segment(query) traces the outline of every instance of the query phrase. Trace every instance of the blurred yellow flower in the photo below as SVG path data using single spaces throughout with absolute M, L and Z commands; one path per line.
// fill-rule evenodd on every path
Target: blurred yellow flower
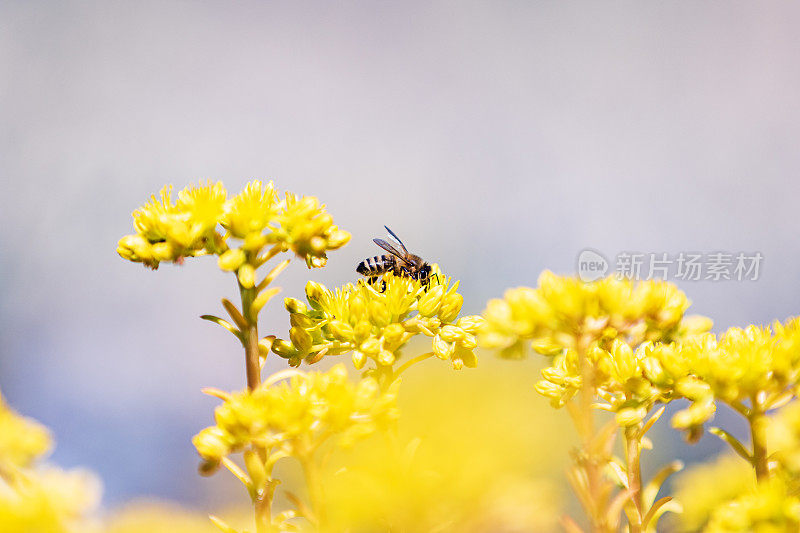
M 100 492 L 100 482 L 91 474 L 82 470 L 65 471 L 52 467 L 44 467 L 34 464 L 52 447 L 48 430 L 36 422 L 20 416 L 7 407 L 0 396 L 0 530 L 4 533 L 29 533 L 33 532 L 60 533 L 84 533 L 94 527 L 88 517 L 99 502 Z
M 759 483 L 754 489 L 734 500 L 717 508 L 713 513 L 704 533 L 786 533 L 800 531 L 800 499 L 795 495 L 789 494 L 786 487 L 782 481 L 776 479 L 767 482 Z
M 16 467 L 29 467 L 32 462 L 45 454 L 50 450 L 52 443 L 49 431 L 37 422 L 21 416 L 8 407 L 0 394 L 0 472 L 4 464 Z
M 682 530 L 691 531 L 699 531 L 704 527 L 715 510 L 721 506 L 755 488 L 755 478 L 751 466 L 736 455 L 728 454 L 718 457 L 712 463 L 692 465 L 675 478 L 675 498 L 679 501 L 683 508 L 676 521 L 681 524 Z
M 567 458 L 564 440 L 569 431 L 555 413 L 543 410 L 543 406 L 532 401 L 534 396 L 524 372 L 491 360 L 488 371 L 455 376 L 444 367 L 432 367 L 429 372 L 416 374 L 405 382 L 401 406 L 403 413 L 397 438 L 388 439 L 378 436 L 362 441 L 351 449 L 335 454 L 323 474 L 324 497 L 330 531 L 372 532 L 379 531 L 435 531 L 453 533 L 497 533 L 551 532 L 560 531 L 558 523 L 563 488 L 555 481 Z M 536 420 L 536 424 L 526 424 L 524 420 Z
M 142 501 L 129 504 L 112 515 L 104 529 L 104 533 L 220 533 L 218 529 L 210 522 L 205 514 L 192 512 L 177 505 L 165 502 L 151 501 Z

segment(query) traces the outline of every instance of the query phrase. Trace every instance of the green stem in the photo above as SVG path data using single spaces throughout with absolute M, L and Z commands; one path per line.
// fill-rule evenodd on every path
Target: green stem
M 239 284 L 242 306 L 242 313 L 247 323 L 246 327 L 242 333 L 244 342 L 247 383 L 248 389 L 253 390 L 259 386 L 261 382 L 261 369 L 258 342 L 259 340 L 258 332 L 257 315 L 253 316 L 251 312 L 252 303 L 257 294 L 255 288 L 246 288 Z
M 595 398 L 594 377 L 595 372 L 591 362 L 588 357 L 588 350 L 592 340 L 592 336 L 579 332 L 578 337 L 577 353 L 581 377 L 581 387 L 578 398 L 578 408 L 574 410 L 574 420 L 577 431 L 581 439 L 581 451 L 580 458 L 576 466 L 582 470 L 586 478 L 586 493 L 581 500 L 584 504 L 584 509 L 589 519 L 592 531 L 600 533 L 613 531 L 608 522 L 607 511 L 607 497 L 609 493 L 607 485 L 603 478 L 602 467 L 603 458 L 599 457 L 597 451 L 597 434 L 594 422 L 594 411 L 592 407 Z
M 254 501 L 256 533 L 272 533 L 273 527 L 271 518 L 272 514 L 271 510 L 273 498 L 276 486 L 273 481 L 269 481 Z
M 764 432 L 766 422 L 766 414 L 757 396 L 753 396 L 752 401 L 752 406 L 748 419 L 751 435 L 751 439 L 753 451 L 752 457 L 758 483 L 759 482 L 765 481 L 769 478 L 768 455 Z
M 435 352 L 428 352 L 413 358 L 409 360 L 399 367 L 393 376 L 393 381 L 397 379 L 402 373 L 415 364 L 425 360 L 433 356 Z
M 631 493 L 630 499 L 634 504 L 636 512 L 632 520 L 629 520 L 630 529 L 630 533 L 641 533 L 645 514 L 643 507 L 641 488 L 642 488 L 640 458 L 641 453 L 640 438 L 640 431 L 638 427 L 627 427 L 624 432 L 626 444 L 626 455 L 628 487 Z

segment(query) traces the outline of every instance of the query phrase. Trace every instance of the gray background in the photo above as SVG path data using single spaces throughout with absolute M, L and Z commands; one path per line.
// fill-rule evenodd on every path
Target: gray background
M 507 287 L 534 283 L 542 268 L 571 273 L 579 250 L 590 246 L 612 257 L 619 252 L 760 251 L 765 258 L 758 282 L 680 283 L 694 301 L 693 310 L 714 317 L 717 329 L 798 314 L 797 173 L 799 169 L 800 7 L 793 2 L 592 2 L 282 3 L 160 2 L 1 2 L 0 15 L 0 388 L 15 407 L 51 426 L 59 443 L 53 459 L 63 466 L 86 465 L 102 475 L 109 505 L 143 493 L 199 503 L 208 499 L 209 482 L 197 480 L 190 437 L 209 422 L 215 401 L 198 393 L 201 387 L 239 388 L 243 380 L 242 355 L 226 333 L 196 318 L 219 310 L 218 296 L 233 295 L 233 281 L 208 260 L 189 261 L 183 269 L 167 265 L 155 273 L 121 260 L 114 252 L 118 237 L 132 231 L 130 213 L 166 182 L 179 188 L 198 179 L 222 179 L 233 193 L 251 178 L 275 179 L 280 188 L 320 196 L 341 226 L 353 233 L 353 243 L 332 255 L 329 268 L 309 273 L 297 263 L 280 279 L 286 295 L 300 295 L 306 278 L 337 286 L 353 279 L 356 262 L 377 252 L 370 240 L 388 223 L 410 247 L 462 281 L 466 312 L 476 312 Z M 670 432 L 675 453 L 690 460 L 721 449 L 710 437 L 691 449 Z M 264 314 L 262 329 L 286 336 L 287 318 L 279 305 Z

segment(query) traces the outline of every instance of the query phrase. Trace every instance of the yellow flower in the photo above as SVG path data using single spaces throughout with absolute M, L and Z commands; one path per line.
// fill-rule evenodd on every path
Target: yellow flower
M 135 233 L 119 239 L 117 251 L 123 258 L 155 269 L 163 261 L 180 263 L 187 257 L 209 254 L 222 256 L 219 263 L 222 270 L 235 271 L 235 263 L 242 260 L 242 254 L 254 269 L 279 252 L 290 250 L 305 260 L 308 266 L 320 267 L 325 265 L 328 250 L 338 249 L 349 241 L 351 235 L 335 226 L 331 217 L 315 197 L 299 197 L 287 192 L 285 201 L 280 201 L 273 183 L 255 180 L 248 183 L 242 192 L 229 199 L 222 182 L 202 184 L 185 188 L 178 195 L 177 203 L 173 203 L 171 186 L 162 188 L 159 197 L 152 196 L 151 201 L 133 213 Z M 267 244 L 276 245 L 269 255 L 258 257 L 259 253 Z M 229 247 L 228 238 L 241 239 L 241 244 Z M 228 233 L 217 232 L 220 224 Z M 225 256 L 232 248 L 237 255 Z
M 182 258 L 196 255 L 206 250 L 215 252 L 219 246 L 219 237 L 214 230 L 222 215 L 226 193 L 221 181 L 213 185 L 210 181 L 205 185 L 186 188 L 180 192 L 177 204 L 173 204 L 171 196 L 172 186 L 162 188 L 159 198 L 152 196 L 151 201 L 135 211 L 133 215 L 136 234 L 123 237 L 119 242 L 117 251 L 123 258 L 136 262 L 141 262 L 155 270 L 161 261 L 180 262 Z
M 712 515 L 705 533 L 771 533 L 794 532 L 800 530 L 800 499 L 795 495 L 789 493 L 786 486 L 778 479 L 767 482 L 761 483 L 750 492 L 717 508 Z
M 43 469 L 29 470 L 20 475 L 7 487 L 0 477 L 0 531 L 7 533 L 28 533 L 33 532 L 62 533 L 74 533 L 91 531 L 89 515 L 99 503 L 100 489 L 99 481 L 92 475 L 81 470 L 67 471 L 51 468 Z
M 333 223 L 333 219 L 325 210 L 316 197 L 304 196 L 299 198 L 291 193 L 286 193 L 285 208 L 279 215 L 277 219 L 280 226 L 275 232 L 278 240 L 285 243 L 296 255 L 306 260 L 308 268 L 325 266 L 327 259 L 326 251 L 337 249 L 345 245 L 351 238 L 349 233 L 338 229 Z
M 769 450 L 774 450 L 772 457 L 786 473 L 790 475 L 800 489 L 800 401 L 795 400 L 778 411 L 776 415 L 771 418 L 766 430 L 766 434 Z
M 151 201 L 133 212 L 134 226 L 136 232 L 150 242 L 155 242 L 164 241 L 168 238 L 170 226 L 172 221 L 180 212 L 173 203 L 171 198 L 172 192 L 172 185 L 162 187 L 158 198 L 154 195 L 151 196 Z
M 476 316 L 457 318 L 464 298 L 457 292 L 458 282 L 453 283 L 434 265 L 435 275 L 427 288 L 418 280 L 389 273 L 384 276 L 385 288 L 381 293 L 372 285 L 360 281 L 332 291 L 314 282 L 309 282 L 305 288 L 308 305 L 289 297 L 284 301 L 291 320 L 290 342 L 280 340 L 273 344 L 273 351 L 296 365 L 303 359 L 310 362 L 317 360 L 320 353 L 336 355 L 352 352 L 354 365 L 360 370 L 369 358 L 382 367 L 391 366 L 400 355 L 400 350 L 415 336 L 421 334 L 431 338 L 432 352 L 441 359 L 450 360 L 456 368 L 473 367 L 477 364 L 474 351 L 477 345 L 476 334 L 483 320 Z
M 437 366 L 403 384 L 402 404 L 403 418 L 397 436 L 390 439 L 376 437 L 362 441 L 351 449 L 335 453 L 321 475 L 325 489 L 324 506 L 330 531 L 376 532 L 387 531 L 462 533 L 493 532 L 559 532 L 558 517 L 563 511 L 560 490 L 555 481 L 567 457 L 564 441 L 565 421 L 533 400 L 527 376 L 516 369 L 491 360 L 489 370 L 454 377 L 444 366 Z M 525 420 L 536 420 L 536 425 L 526 424 Z
M 96 506 L 99 500 L 100 484 L 92 474 L 80 470 L 64 471 L 53 467 L 43 468 L 34 463 L 51 449 L 51 440 L 48 430 L 36 422 L 22 417 L 10 410 L 0 397 L 0 531 L 7 533 L 27 533 L 33 531 L 60 533 L 86 531 L 89 526 L 87 516 Z
M 209 180 L 206 185 L 200 185 L 196 187 L 187 187 L 180 192 L 178 201 L 176 205 L 177 210 L 188 215 L 188 220 L 193 232 L 202 235 L 214 229 L 221 220 L 225 208 L 227 193 L 221 181 L 213 184 Z
M 717 508 L 755 488 L 755 479 L 751 466 L 733 453 L 717 457 L 712 463 L 693 465 L 678 475 L 675 481 L 675 496 L 683 508 L 683 512 L 679 516 L 679 521 L 686 531 L 700 531 Z
M 16 467 L 28 467 L 34 461 L 48 452 L 52 444 L 49 432 L 44 426 L 33 420 L 22 417 L 8 407 L 0 395 L 0 472 L 3 468 L 2 464 L 6 464 Z
M 711 324 L 708 320 L 695 320 L 683 325 L 684 313 L 690 304 L 684 293 L 673 284 L 657 280 L 637 282 L 611 277 L 588 283 L 573 277 L 562 277 L 546 271 L 541 274 L 537 289 L 523 287 L 506 291 L 504 298 L 489 301 L 483 315 L 487 322 L 479 337 L 483 347 L 499 349 L 502 357 L 517 358 L 523 355 L 525 342 L 546 355 L 553 355 L 564 349 L 575 349 L 587 341 L 622 339 L 633 348 L 645 341 L 667 341 L 694 333 Z
M 228 201 L 225 207 L 225 214 L 221 224 L 230 232 L 232 236 L 243 239 L 254 233 L 259 234 L 275 222 L 282 206 L 278 198 L 273 182 L 269 181 L 266 185 L 259 180 L 255 180 L 248 183 L 243 191 Z
M 105 529 L 105 533 L 141 533 L 145 531 L 151 533 L 219 533 L 218 529 L 209 521 L 208 517 L 198 512 L 196 513 L 167 502 L 145 501 L 128 504 L 120 511 L 114 513 Z

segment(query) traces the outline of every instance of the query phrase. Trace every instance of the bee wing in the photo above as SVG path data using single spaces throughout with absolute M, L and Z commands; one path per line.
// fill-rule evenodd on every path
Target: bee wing
M 386 251 L 407 263 L 410 262 L 406 259 L 406 255 L 399 251 L 387 242 L 381 239 L 373 239 L 374 243 Z
M 387 231 L 391 237 L 392 238 L 396 241 L 405 253 L 405 254 L 409 254 L 409 253 L 402 241 L 397 236 L 388 226 L 384 226 Z

